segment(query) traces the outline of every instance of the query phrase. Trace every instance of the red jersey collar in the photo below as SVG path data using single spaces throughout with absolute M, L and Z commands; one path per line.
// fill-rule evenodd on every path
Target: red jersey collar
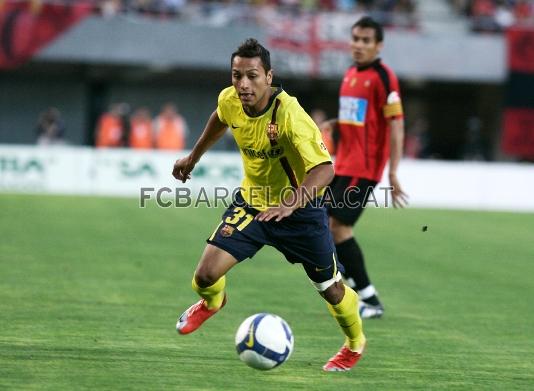
M 358 66 L 355 62 L 353 66 L 359 71 L 362 71 L 372 67 L 374 67 L 379 64 L 380 64 L 381 60 L 380 58 L 377 58 L 368 64 L 363 66 Z

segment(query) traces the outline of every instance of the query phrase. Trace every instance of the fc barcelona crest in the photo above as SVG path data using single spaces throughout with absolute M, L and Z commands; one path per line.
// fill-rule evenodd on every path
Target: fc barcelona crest
M 232 235 L 234 231 L 235 228 L 231 226 L 225 224 L 220 230 L 220 232 L 221 236 L 226 237 L 228 237 Z
M 273 123 L 269 123 L 267 126 L 267 135 L 270 141 L 276 141 L 278 138 L 278 125 Z

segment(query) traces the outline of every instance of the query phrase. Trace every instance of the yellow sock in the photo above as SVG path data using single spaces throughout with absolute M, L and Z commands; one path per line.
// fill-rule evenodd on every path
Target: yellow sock
M 193 290 L 197 292 L 202 298 L 206 300 L 208 310 L 209 309 L 215 309 L 221 307 L 224 297 L 225 280 L 225 276 L 223 276 L 212 285 L 204 288 L 198 286 L 193 276 L 192 285 Z
M 343 298 L 340 303 L 333 305 L 327 303 L 328 308 L 333 317 L 336 319 L 346 337 L 345 345 L 349 347 L 350 350 L 360 352 L 362 351 L 365 343 L 365 338 L 362 327 L 362 322 L 358 312 L 358 296 L 355 291 L 345 285 L 345 293 Z

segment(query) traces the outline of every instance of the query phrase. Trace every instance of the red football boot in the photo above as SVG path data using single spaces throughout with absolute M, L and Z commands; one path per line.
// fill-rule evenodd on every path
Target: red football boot
M 354 367 L 362 356 L 363 349 L 361 353 L 351 351 L 347 346 L 343 346 L 336 355 L 329 359 L 329 360 L 323 367 L 323 371 L 347 371 Z
M 206 301 L 202 299 L 187 309 L 179 318 L 176 325 L 176 328 L 179 334 L 187 334 L 191 333 L 197 329 L 208 319 L 220 310 L 226 304 L 227 298 L 225 294 L 221 307 L 214 309 L 209 310 L 206 305 Z

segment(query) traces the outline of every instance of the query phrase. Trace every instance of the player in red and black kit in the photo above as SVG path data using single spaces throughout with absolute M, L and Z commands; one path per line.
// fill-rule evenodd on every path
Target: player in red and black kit
M 334 133 L 334 139 L 337 139 L 335 169 L 336 176 L 330 186 L 336 205 L 328 204 L 330 226 L 339 259 L 346 269 L 344 277 L 352 288 L 358 291 L 360 299 L 359 310 L 362 318 L 377 318 L 383 316 L 384 308 L 378 297 L 376 289 L 371 283 L 366 270 L 363 254 L 353 234 L 353 227 L 363 211 L 368 198 L 376 185 L 381 179 L 385 165 L 389 159 L 389 181 L 392 188 L 391 192 L 393 207 L 404 207 L 407 202 L 407 196 L 403 191 L 397 178 L 397 169 L 402 153 L 404 133 L 403 113 L 398 81 L 392 70 L 382 63 L 378 55 L 383 46 L 383 30 L 380 24 L 369 17 L 363 17 L 352 26 L 351 52 L 355 63 L 345 73 L 340 90 L 338 118 L 330 120 L 321 125 L 324 132 Z M 343 202 L 343 206 L 339 208 L 339 202 Z

